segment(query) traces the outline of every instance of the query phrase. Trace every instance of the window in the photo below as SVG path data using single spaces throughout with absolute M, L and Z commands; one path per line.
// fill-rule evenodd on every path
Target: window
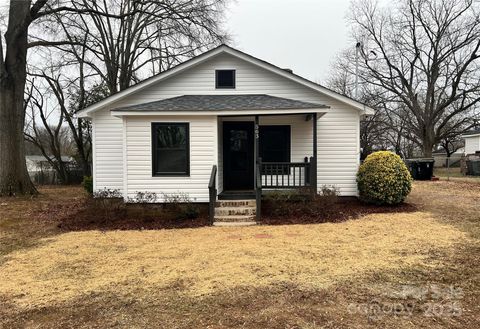
M 152 148 L 153 176 L 189 176 L 189 123 L 152 123 Z
M 290 162 L 291 154 L 290 155 L 291 135 L 291 130 L 289 125 L 274 125 L 270 126 L 259 126 L 259 152 L 262 162 Z M 286 167 L 284 171 L 283 174 L 288 174 Z
M 235 89 L 235 70 L 216 70 L 216 88 L 219 89 Z

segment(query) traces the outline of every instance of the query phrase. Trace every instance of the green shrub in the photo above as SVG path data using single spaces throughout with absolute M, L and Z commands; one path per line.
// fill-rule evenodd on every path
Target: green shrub
M 91 195 L 93 195 L 93 177 L 91 176 L 84 176 L 83 179 L 82 185 L 87 192 Z
M 412 179 L 408 169 L 400 157 L 392 152 L 386 151 L 380 151 L 371 154 L 367 157 L 362 165 L 361 165 L 357 174 L 357 182 L 361 200 L 379 205 L 387 204 L 388 205 L 394 205 L 403 202 L 411 190 Z

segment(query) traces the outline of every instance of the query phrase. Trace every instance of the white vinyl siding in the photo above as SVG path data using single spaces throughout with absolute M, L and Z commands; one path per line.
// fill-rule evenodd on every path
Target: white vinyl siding
M 110 115 L 109 111 L 102 110 L 95 113 L 92 119 L 93 123 L 93 162 L 94 190 L 115 189 L 123 193 L 123 124 L 122 119 L 117 118 Z
M 353 108 L 319 92 L 228 54 L 220 54 L 181 73 L 133 94 L 103 110 L 98 111 L 93 120 L 97 122 L 97 117 L 102 117 L 102 122 L 95 131 L 102 131 L 101 136 L 96 136 L 98 142 L 105 144 L 102 138 L 106 137 L 112 145 L 111 152 L 101 158 L 97 155 L 96 164 L 101 166 L 96 169 L 95 175 L 101 188 L 105 182 L 105 169 L 109 169 L 112 186 L 122 186 L 122 147 L 110 140 L 118 137 L 117 143 L 121 143 L 122 135 L 122 119 L 111 118 L 108 124 L 104 117 L 110 116 L 110 109 L 190 94 L 265 94 L 331 106 L 330 112 L 319 118 L 318 123 L 318 185 L 335 185 L 343 195 L 357 195 L 355 176 L 359 162 L 359 132 L 360 112 Z M 311 122 L 304 121 L 305 130 L 300 129 L 292 144 L 292 161 L 303 160 L 303 156 L 311 156 Z M 215 69 L 236 69 L 236 89 L 215 89 Z M 169 186 L 157 183 L 153 177 L 147 181 L 145 176 L 130 184 L 130 169 L 128 175 L 130 194 L 131 188 L 147 190 L 151 187 L 158 191 Z M 198 180 L 191 180 L 192 188 L 199 197 L 202 192 L 201 200 L 206 200 L 208 192 L 205 172 L 201 171 L 202 176 Z M 151 161 L 151 150 L 147 148 L 139 148 L 135 154 L 136 158 Z M 221 177 L 221 150 L 216 143 L 216 156 L 219 160 L 219 177 Z M 190 189 L 181 178 L 172 178 L 181 188 Z M 292 116 L 276 119 L 264 117 L 260 121 L 271 120 L 290 121 Z M 217 136 L 218 132 L 216 123 L 208 133 Z M 195 164 L 191 163 L 192 179 L 194 174 Z M 182 121 L 186 119 L 177 116 L 174 121 Z M 103 145 L 96 145 L 97 153 Z M 119 155 L 111 153 L 115 150 L 119 151 Z M 206 184 L 200 189 L 200 181 Z M 220 192 L 223 184 L 220 180 L 219 188 Z M 127 134 L 127 139 L 136 137 Z M 151 134 L 148 126 L 146 133 Z M 143 118 L 134 120 L 147 121 Z M 193 143 L 190 150 L 194 151 Z M 109 131 L 103 131 L 104 127 Z
M 216 116 L 202 117 L 145 117 L 126 117 L 127 191 L 129 197 L 135 197 L 137 192 L 156 192 L 159 202 L 163 201 L 161 193 L 170 194 L 187 193 L 194 202 L 208 202 L 208 185 L 212 167 L 216 162 L 217 142 L 217 120 Z M 189 123 L 190 155 L 190 175 L 186 177 L 152 176 L 152 144 L 151 126 L 152 122 L 184 122 Z
M 477 151 L 480 151 L 480 136 L 474 136 L 470 137 L 465 137 L 465 153 L 468 154 L 473 154 Z

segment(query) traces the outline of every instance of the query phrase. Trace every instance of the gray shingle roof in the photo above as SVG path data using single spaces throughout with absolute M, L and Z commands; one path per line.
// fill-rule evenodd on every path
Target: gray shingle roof
M 249 94 L 247 95 L 186 95 L 162 100 L 158 101 L 140 104 L 114 109 L 114 111 L 207 111 L 230 111 L 253 110 L 275 110 L 298 109 L 313 109 L 330 108 L 327 106 L 320 104 L 305 102 L 285 98 L 256 94 Z
M 464 133 L 463 135 L 465 136 L 472 135 L 480 134 L 480 129 L 475 129 L 477 130 L 472 130 Z

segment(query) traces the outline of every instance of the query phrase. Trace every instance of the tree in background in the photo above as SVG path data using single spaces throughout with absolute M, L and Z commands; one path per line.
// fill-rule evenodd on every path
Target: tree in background
M 362 160 L 374 151 L 383 150 L 392 150 L 403 157 L 412 155 L 412 144 L 405 136 L 406 134 L 405 127 L 402 121 L 402 115 L 391 117 L 389 108 L 393 106 L 398 107 L 397 103 L 392 101 L 388 94 L 380 88 L 370 84 L 365 79 L 359 79 L 357 86 L 356 71 L 356 58 L 354 50 L 345 50 L 337 56 L 331 67 L 331 72 L 327 82 L 328 87 L 342 94 L 352 98 L 356 98 L 361 102 L 371 107 L 376 109 L 375 114 L 362 117 L 360 124 L 360 140 L 361 152 L 360 156 Z M 394 112 L 400 114 L 399 110 Z
M 123 90 L 153 74 L 157 74 L 228 40 L 221 27 L 222 18 L 227 0 L 210 0 L 142 1 L 120 0 L 88 1 L 71 2 L 77 11 L 85 11 L 89 14 L 64 13 L 50 17 L 52 26 L 56 27 L 47 36 L 40 30 L 33 34 L 37 43 L 50 42 L 53 33 L 62 35 L 67 42 L 63 45 L 59 44 L 58 47 L 64 55 L 69 53 L 73 62 L 81 62 L 96 75 L 108 87 L 110 94 Z
M 402 0 L 389 8 L 380 8 L 377 2 L 368 0 L 360 0 L 353 3 L 350 19 L 354 28 L 354 36 L 362 45 L 360 68 L 360 78 L 364 83 L 382 90 L 385 99 L 389 99 L 389 106 L 385 107 L 388 115 L 394 125 L 402 124 L 406 128 L 402 135 L 417 145 L 425 157 L 431 157 L 434 146 L 447 138 L 451 138 L 472 125 L 472 117 L 476 116 L 480 97 L 480 4 L 473 0 Z M 394 102 L 400 106 L 392 106 Z
M 153 59 L 141 65 L 141 58 L 158 50 L 158 68 L 172 65 L 183 56 L 190 56 L 193 51 L 209 46 L 207 37 L 199 38 L 206 34 L 210 35 L 212 40 L 219 40 L 222 35 L 217 21 L 223 9 L 222 4 L 227 0 L 161 1 L 122 1 L 62 0 L 58 1 L 38 0 L 34 3 L 30 0 L 17 1 L 10 0 L 7 28 L 4 42 L 0 42 L 0 195 L 8 195 L 36 193 L 36 189 L 31 182 L 26 169 L 24 140 L 26 108 L 24 98 L 25 87 L 27 76 L 27 50 L 41 47 L 52 47 L 62 53 L 65 49 L 79 46 L 89 50 L 89 57 L 85 56 L 82 61 L 88 64 L 101 78 L 96 84 L 105 82 L 109 88 L 110 94 L 123 89 L 142 78 L 139 73 L 142 67 L 153 63 Z M 175 41 L 177 58 L 164 55 L 172 53 L 173 46 L 154 30 L 155 23 L 163 33 L 173 36 L 176 32 L 178 37 L 171 37 Z M 131 37 L 127 35 L 131 31 L 142 31 Z M 182 45 L 186 47 L 184 53 L 178 52 Z M 197 37 L 198 43 L 193 42 L 190 37 Z M 155 41 L 164 48 L 153 46 Z M 149 38 L 150 34 L 156 35 L 157 39 Z M 91 28 L 99 33 L 90 34 Z

